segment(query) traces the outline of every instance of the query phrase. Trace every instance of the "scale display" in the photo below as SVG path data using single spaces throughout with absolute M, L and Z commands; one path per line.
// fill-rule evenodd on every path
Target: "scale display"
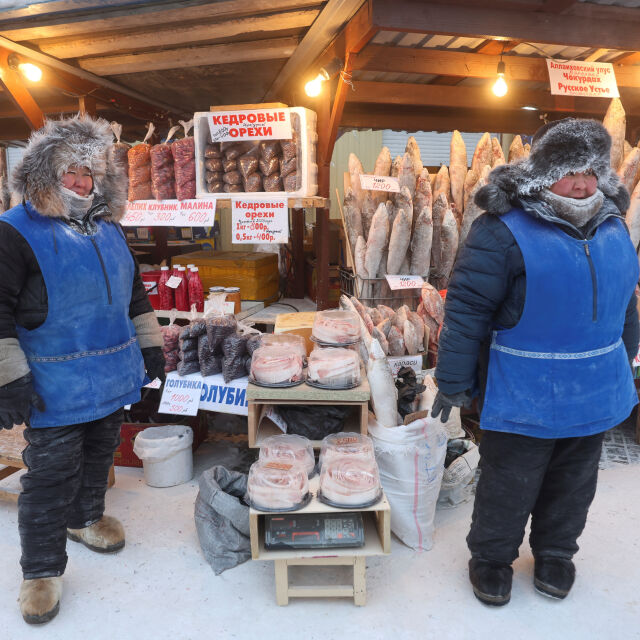
M 265 516 L 265 549 L 315 549 L 338 548 L 358 548 L 365 545 L 363 520 L 361 513 L 344 513 L 332 514 L 286 514 Z

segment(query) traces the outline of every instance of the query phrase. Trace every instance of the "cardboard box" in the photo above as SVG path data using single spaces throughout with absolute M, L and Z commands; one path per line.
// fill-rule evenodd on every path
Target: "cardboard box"
M 269 300 L 277 296 L 279 288 L 278 255 L 273 253 L 228 251 L 224 252 L 212 252 L 210 249 L 177 255 L 172 258 L 172 265 L 176 263 L 183 265 L 193 263 L 198 267 L 201 280 L 206 291 L 211 286 L 240 287 L 241 300 L 254 300 L 258 301 Z
M 297 313 L 290 313 L 280 314 L 276 317 L 276 321 L 274 329 L 274 334 L 287 333 L 293 333 L 301 336 L 305 338 L 307 354 L 310 354 L 315 345 L 310 339 L 315 316 L 315 312 L 299 312 Z

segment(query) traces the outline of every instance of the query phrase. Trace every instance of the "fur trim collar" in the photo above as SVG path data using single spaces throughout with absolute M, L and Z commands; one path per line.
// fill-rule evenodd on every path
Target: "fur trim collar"
M 515 206 L 521 197 L 537 197 L 541 190 L 549 187 L 568 173 L 592 169 L 598 177 L 598 188 L 613 201 L 622 214 L 627 210 L 630 200 L 628 192 L 610 165 L 610 154 L 611 138 L 602 124 L 593 120 L 568 118 L 545 126 L 541 134 L 537 134 L 529 157 L 518 162 L 497 167 L 489 175 L 488 184 L 478 190 L 475 197 L 476 204 L 488 212 L 499 215 L 505 213 Z
M 68 199 L 64 195 L 61 177 L 70 165 L 88 166 L 93 175 L 93 193 L 102 196 L 109 209 L 112 220 L 118 221 L 126 214 L 127 182 L 123 167 L 115 161 L 112 147 L 113 135 L 107 120 L 78 115 L 72 118 L 60 120 L 47 120 L 42 128 L 31 135 L 23 159 L 14 169 L 11 180 L 11 189 L 22 199 L 29 200 L 37 211 L 44 216 L 70 218 Z

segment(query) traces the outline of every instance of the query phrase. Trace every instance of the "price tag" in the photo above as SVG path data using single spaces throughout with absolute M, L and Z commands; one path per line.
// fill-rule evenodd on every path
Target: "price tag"
M 385 277 L 389 285 L 390 289 L 395 290 L 423 288 L 424 280 L 421 276 L 411 275 L 386 275 Z
M 203 381 L 199 374 L 192 374 L 188 376 L 181 377 L 177 376 L 167 376 L 158 412 L 163 413 L 179 415 L 196 415 L 199 407 L 201 391 Z
M 400 192 L 399 180 L 395 177 L 387 176 L 365 175 L 361 174 L 360 176 L 361 188 L 365 190 L 370 190 L 390 192 Z
M 213 226 L 215 221 L 216 199 L 206 199 L 198 200 L 194 199 L 185 201 L 171 200 L 158 201 L 154 200 L 140 200 L 127 203 L 127 212 L 120 222 L 124 226 L 146 227 L 153 226 L 167 226 L 182 227 L 201 226 L 208 227 Z
M 633 367 L 640 367 L 640 348 L 638 352 L 638 353 L 635 357 L 632 364 Z
M 144 385 L 144 388 L 157 389 L 161 387 L 162 383 L 160 379 L 158 377 L 146 385 Z
M 398 371 L 404 367 L 411 367 L 418 375 L 422 370 L 423 359 L 421 355 L 415 355 L 413 356 L 406 356 L 388 357 L 387 359 L 393 375 L 397 376 Z
M 235 312 L 235 303 L 232 301 L 225 301 L 223 304 L 223 313 L 229 315 L 233 315 Z
M 292 135 L 290 112 L 286 107 L 278 109 L 264 109 L 233 111 L 224 111 L 207 114 L 207 118 L 212 142 L 247 140 L 283 139 L 290 140 Z
M 286 197 L 256 199 L 244 198 L 234 199 L 232 205 L 232 243 L 238 244 L 255 243 L 279 244 L 288 242 L 289 236 L 288 201 Z
M 562 61 L 554 59 L 547 59 L 551 94 L 558 95 L 613 98 L 619 97 L 619 93 L 612 63 L 603 63 L 579 61 Z
M 171 287 L 169 288 L 175 289 L 181 284 L 182 280 L 182 278 L 175 276 L 171 276 L 166 282 L 166 286 Z
M 138 238 L 142 240 L 148 240 L 149 238 L 149 232 L 148 228 L 144 227 L 140 227 L 137 231 Z

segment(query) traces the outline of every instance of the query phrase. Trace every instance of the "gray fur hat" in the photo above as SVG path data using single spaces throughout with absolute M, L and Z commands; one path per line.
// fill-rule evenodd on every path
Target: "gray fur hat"
M 535 133 L 529 157 L 514 163 L 500 166 L 490 172 L 488 184 L 477 191 L 475 198 L 476 204 L 489 212 L 498 214 L 507 213 L 520 196 L 535 197 L 538 192 L 552 185 L 570 172 L 583 172 L 589 169 L 594 171 L 598 180 L 598 188 L 615 203 L 622 214 L 629 206 L 629 194 L 610 165 L 611 137 L 603 125 L 595 120 L 587 119 L 566 118 L 544 125 Z
M 21 198 L 29 200 L 41 215 L 56 217 L 68 217 L 68 201 L 63 195 L 61 177 L 71 165 L 86 166 L 91 170 L 93 181 L 93 193 L 103 197 L 115 221 L 121 220 L 125 212 L 127 196 L 127 180 L 122 167 L 115 162 L 112 147 L 113 135 L 109 123 L 103 119 L 95 119 L 87 115 L 78 115 L 72 118 L 57 120 L 47 120 L 43 127 L 31 135 L 23 159 L 15 168 L 11 177 L 11 190 Z

